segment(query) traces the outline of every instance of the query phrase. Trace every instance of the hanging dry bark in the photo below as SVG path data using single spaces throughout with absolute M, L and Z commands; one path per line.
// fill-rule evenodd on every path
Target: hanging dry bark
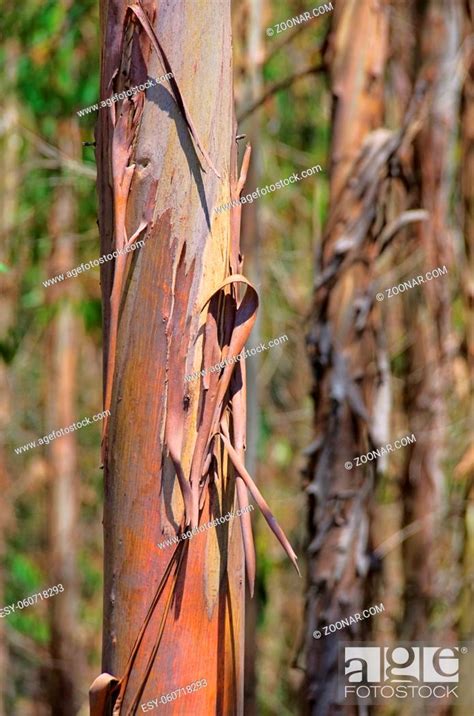
M 239 251 L 240 207 L 227 214 L 212 215 L 212 207 L 240 196 L 251 155 L 247 148 L 237 180 L 236 126 L 233 112 L 230 13 L 228 2 L 202 6 L 198 13 L 184 15 L 179 3 L 142 2 L 128 6 L 117 0 L 103 3 L 102 97 L 106 97 L 171 71 L 170 83 L 121 99 L 109 109 L 100 111 L 97 140 L 102 253 L 126 247 L 140 237 L 146 241 L 142 250 L 116 257 L 115 266 L 102 266 L 105 350 L 105 404 L 112 416 L 104 425 L 103 454 L 105 477 L 105 572 L 103 673 L 91 688 L 91 714 L 135 714 L 141 704 L 204 678 L 208 685 L 188 697 L 192 713 L 241 714 L 243 699 L 243 650 L 244 562 L 252 591 L 256 564 L 249 515 L 161 550 L 156 544 L 227 513 L 234 505 L 247 507 L 249 489 L 276 535 L 296 565 L 294 553 L 243 464 L 245 445 L 245 365 L 231 362 L 216 372 L 207 369 L 242 351 L 254 323 L 259 300 L 255 290 L 242 274 L 242 258 Z M 181 699 L 159 706 L 164 714 L 183 713 Z M 202 369 L 209 370 L 200 381 L 186 381 L 185 376 Z

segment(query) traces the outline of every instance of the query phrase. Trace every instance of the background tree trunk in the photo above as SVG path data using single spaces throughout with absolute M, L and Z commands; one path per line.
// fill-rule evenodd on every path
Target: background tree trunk
M 455 621 L 455 615 L 451 606 L 457 599 L 458 580 L 452 572 L 449 579 L 441 579 L 441 575 L 451 571 L 456 563 L 448 531 L 440 550 L 439 527 L 448 517 L 448 496 L 443 464 L 447 429 L 449 423 L 448 388 L 453 379 L 451 364 L 455 346 L 451 318 L 450 280 L 455 269 L 453 240 L 449 210 L 454 170 L 453 163 L 460 99 L 461 75 L 458 68 L 462 17 L 460 4 L 439 0 L 431 0 L 423 9 L 418 5 L 414 23 L 418 29 L 417 52 L 414 60 L 413 75 L 417 74 L 420 67 L 430 86 L 428 115 L 415 144 L 415 176 L 418 181 L 413 190 L 413 201 L 429 211 L 429 219 L 416 227 L 416 247 L 420 249 L 420 260 L 414 268 L 414 275 L 423 275 L 434 268 L 446 266 L 449 273 L 408 292 L 404 298 L 405 322 L 408 340 L 405 400 L 408 423 L 416 436 L 416 442 L 407 448 L 401 490 L 404 502 L 403 528 L 418 522 L 420 528 L 403 543 L 405 578 L 405 588 L 402 636 L 406 639 L 422 639 L 432 629 L 444 631 L 445 640 Z M 436 607 L 438 615 L 438 624 L 432 623 L 432 611 Z M 445 564 L 440 562 L 443 552 Z
M 2 160 L 2 170 L 0 180 L 1 215 L 0 263 L 1 267 L 0 320 L 0 341 L 8 346 L 11 340 L 11 331 L 16 321 L 16 305 L 19 281 L 12 268 L 13 241 L 15 222 L 18 216 L 18 195 L 20 184 L 19 158 L 20 150 L 19 123 L 19 107 L 14 91 L 20 49 L 17 41 L 10 39 L 5 43 L 5 61 L 2 70 L 2 84 L 4 88 L 4 98 L 0 136 L 0 145 Z M 0 490 L 2 495 L 8 495 L 12 485 L 9 462 L 6 447 L 6 431 L 11 422 L 12 416 L 13 398 L 8 368 L 12 356 L 0 355 L 0 393 L 1 397 L 0 418 Z M 0 716 L 6 716 L 6 697 L 9 691 L 9 655 L 6 619 L 0 619 Z M 7 534 L 12 525 L 13 511 L 11 505 L 6 499 L 0 512 L 0 603 L 5 605 L 5 573 L 3 566 L 7 550 Z M 8 268 L 3 274 L 3 267 Z
M 46 450 L 50 484 L 49 493 L 49 559 L 51 586 L 63 585 L 65 592 L 50 600 L 51 637 L 50 650 L 52 661 L 50 689 L 50 702 L 54 716 L 69 716 L 78 712 L 81 702 L 82 653 L 78 637 L 78 620 L 79 588 L 77 554 L 78 547 L 79 481 L 77 458 L 77 437 L 74 431 L 50 443 Z M 47 425 L 57 429 L 71 425 L 78 418 L 76 401 L 77 381 L 77 356 L 80 343 L 79 336 L 80 325 L 73 302 L 78 286 L 71 280 L 66 280 L 48 289 L 48 300 L 55 313 L 48 330 L 47 343 L 49 369 L 46 401 Z M 74 234 L 77 226 L 77 198 L 73 180 L 63 175 L 57 188 L 49 225 L 52 247 L 48 269 L 50 277 L 65 272 L 75 266 Z M 78 160 L 81 149 L 78 126 L 75 120 L 63 120 L 59 126 L 59 148 L 67 157 Z
M 387 406 L 374 413 L 378 395 L 386 387 L 380 321 L 371 288 L 376 254 L 373 237 L 377 198 L 385 169 L 383 159 L 373 163 L 374 184 L 367 180 L 368 171 L 359 157 L 364 140 L 383 122 L 383 76 L 387 53 L 388 17 L 386 3 L 360 2 L 336 4 L 327 58 L 334 101 L 332 130 L 330 203 L 328 220 L 318 261 L 318 272 L 308 345 L 314 376 L 315 439 L 309 466 L 309 525 L 306 660 L 306 693 L 307 713 L 320 716 L 336 713 L 338 641 L 360 637 L 360 625 L 350 634 L 332 634 L 318 640 L 312 637 L 313 631 L 362 610 L 369 579 L 369 513 L 375 478 L 374 463 L 347 470 L 344 463 L 367 451 L 372 443 L 384 435 L 387 422 Z M 364 156 L 376 155 L 380 142 L 376 138 Z
M 472 407 L 472 397 L 474 385 L 474 61 L 473 8 L 466 5 L 464 18 L 465 54 L 465 72 L 462 99 L 461 124 L 461 145 L 462 165 L 460 173 L 460 181 L 462 201 L 462 221 L 464 241 L 464 254 L 466 259 L 462 284 L 465 316 L 465 361 L 467 374 L 465 400 L 468 414 Z M 461 600 L 459 625 L 461 637 L 469 637 L 474 631 L 474 611 L 467 605 L 472 605 L 474 598 L 474 578 L 471 566 L 474 554 L 474 448 L 471 442 L 466 449 L 455 475 L 465 481 L 463 492 L 464 498 L 464 516 L 463 553 L 461 566 L 463 573 L 463 591 Z

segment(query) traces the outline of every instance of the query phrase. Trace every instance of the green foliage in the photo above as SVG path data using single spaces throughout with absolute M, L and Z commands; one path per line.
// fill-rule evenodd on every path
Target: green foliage
M 46 584 L 44 576 L 32 559 L 24 554 L 14 553 L 8 553 L 5 566 L 8 579 L 5 591 L 5 605 L 14 604 L 53 585 Z M 10 626 L 23 634 L 27 635 L 38 643 L 43 645 L 48 642 L 49 634 L 48 623 L 40 616 L 41 612 L 44 618 L 44 609 L 42 601 L 39 597 L 37 604 L 22 609 L 16 608 L 14 613 L 7 617 Z
M 100 298 L 94 298 L 92 299 L 86 299 L 81 302 L 78 307 L 80 313 L 83 319 L 85 328 L 88 333 L 97 333 L 97 331 L 101 329 L 102 319 L 102 306 Z
M 38 119 L 45 134 L 52 137 L 51 117 L 69 117 L 85 104 L 90 104 L 98 95 L 98 45 L 92 45 L 84 53 L 84 42 L 91 39 L 91 31 L 95 31 L 98 25 L 98 4 L 91 0 L 83 0 L 70 6 L 50 0 L 44 3 L 28 3 L 25 12 L 19 13 L 16 8 L 3 19 L 8 29 L 21 39 L 24 51 L 18 65 L 18 79 L 19 95 L 25 104 Z

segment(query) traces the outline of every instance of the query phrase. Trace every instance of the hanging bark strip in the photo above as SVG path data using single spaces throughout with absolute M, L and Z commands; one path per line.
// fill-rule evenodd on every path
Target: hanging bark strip
M 122 101 L 100 114 L 97 135 L 101 246 L 103 254 L 143 237 L 146 245 L 130 257 L 102 266 L 105 354 L 105 403 L 112 410 L 103 439 L 105 491 L 104 522 L 105 557 L 103 673 L 91 688 L 91 714 L 134 715 L 142 703 L 205 677 L 208 686 L 187 697 L 159 707 L 166 716 L 184 712 L 239 715 L 243 712 L 243 648 L 245 563 L 251 591 L 256 570 L 249 516 L 206 531 L 169 549 L 159 549 L 156 544 L 187 529 L 248 504 L 248 489 L 259 495 L 243 465 L 245 442 L 245 367 L 236 363 L 208 374 L 200 381 L 186 382 L 185 376 L 241 352 L 253 325 L 258 305 L 257 293 L 242 274 L 240 248 L 240 206 L 224 216 L 212 213 L 213 207 L 240 196 L 251 154 L 248 147 L 237 179 L 236 125 L 233 112 L 230 13 L 227 0 L 212 8 L 203 0 L 193 14 L 183 12 L 179 2 L 144 2 L 128 6 L 118 0 L 103 3 L 102 97 L 125 90 L 169 70 L 174 74 L 171 82 Z M 279 527 L 271 525 L 293 560 L 295 556 Z M 217 77 L 205 70 L 217 67 Z

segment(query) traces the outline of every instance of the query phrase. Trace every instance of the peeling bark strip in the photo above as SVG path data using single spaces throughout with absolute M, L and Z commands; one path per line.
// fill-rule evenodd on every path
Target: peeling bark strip
M 117 256 L 115 263 L 102 266 L 104 321 L 104 403 L 111 408 L 111 418 L 104 427 L 103 448 L 105 487 L 104 527 L 105 557 L 103 671 L 91 692 L 92 716 L 135 714 L 141 702 L 202 677 L 209 686 L 193 694 L 192 713 L 241 715 L 243 711 L 244 562 L 251 592 L 255 574 L 255 556 L 249 516 L 206 533 L 200 541 L 180 542 L 170 556 L 155 546 L 163 539 L 227 513 L 232 507 L 246 508 L 251 490 L 270 525 L 296 566 L 296 556 L 244 466 L 245 434 L 245 367 L 235 363 L 190 385 L 184 378 L 196 369 L 208 368 L 243 349 L 256 318 L 258 294 L 243 275 L 240 248 L 240 205 L 224 216 L 213 216 L 212 207 L 240 196 L 251 156 L 247 147 L 238 179 L 233 106 L 229 1 L 195 0 L 192 13 L 183 13 L 181 0 L 139 2 L 128 6 L 119 0 L 104 0 L 102 7 L 102 44 L 101 97 L 136 85 L 164 70 L 172 72 L 171 92 L 163 85 L 115 104 L 98 118 L 97 143 L 101 251 L 125 248 L 140 237 L 146 241 L 143 249 Z M 180 713 L 180 703 L 172 702 L 160 708 L 166 716 Z M 205 174 L 199 157 L 214 171 Z M 209 157 L 218 157 L 219 173 Z

